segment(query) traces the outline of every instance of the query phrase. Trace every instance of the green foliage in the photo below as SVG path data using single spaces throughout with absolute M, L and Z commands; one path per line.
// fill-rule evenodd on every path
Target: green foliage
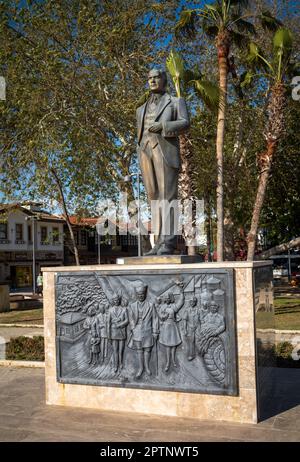
M 44 336 L 35 336 L 31 338 L 23 336 L 19 336 L 11 339 L 6 348 L 6 360 L 16 360 L 39 361 L 44 361 Z

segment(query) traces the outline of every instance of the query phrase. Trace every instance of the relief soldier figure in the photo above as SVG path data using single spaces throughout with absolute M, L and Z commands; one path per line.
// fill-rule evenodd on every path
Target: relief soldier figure
M 190 123 L 187 108 L 184 99 L 171 96 L 166 92 L 167 78 L 166 73 L 156 69 L 149 71 L 148 79 L 151 95 L 147 102 L 137 109 L 138 153 L 142 175 L 149 202 L 154 201 L 165 201 L 169 204 L 176 200 L 178 195 L 178 176 L 180 165 L 180 156 L 178 135 L 189 127 Z M 153 214 L 152 219 L 155 225 L 156 243 L 147 255 L 158 255 L 173 254 L 176 246 L 176 226 L 173 208 L 163 216 L 162 209 L 156 203 L 152 209 Z
M 108 329 L 108 338 L 112 341 L 113 355 L 113 364 L 114 372 L 117 372 L 118 370 L 123 368 L 123 354 L 125 345 L 126 335 L 126 327 L 128 323 L 128 319 L 127 308 L 121 305 L 121 298 L 118 294 L 113 294 L 111 301 L 111 305 L 108 311 L 107 321 Z
M 160 320 L 160 328 L 159 343 L 165 346 L 167 354 L 167 360 L 165 368 L 166 373 L 169 369 L 172 358 L 172 363 L 174 367 L 178 367 L 177 366 L 175 359 L 176 348 L 182 341 L 178 326 L 178 320 L 176 317 L 177 312 L 180 310 L 184 303 L 184 295 L 182 286 L 180 286 L 181 290 L 181 293 L 177 302 L 176 303 L 174 297 L 173 299 L 173 294 L 167 294 L 164 298 L 164 303 L 158 311 L 158 315 Z
M 218 312 L 219 307 L 218 304 L 213 301 L 208 305 L 208 312 L 202 321 L 198 339 L 197 340 L 197 346 L 199 353 L 203 356 L 207 351 L 209 347 L 211 339 L 219 336 L 226 328 L 225 324 L 225 320 L 223 316 Z
M 131 332 L 130 338 L 128 343 L 128 347 L 137 351 L 138 359 L 138 370 L 135 378 L 141 377 L 145 367 L 146 375 L 151 375 L 150 364 L 151 351 L 157 339 L 158 333 L 158 320 L 154 304 L 147 300 L 147 286 L 141 281 L 136 288 L 136 292 L 137 300 L 130 305 L 129 310 L 129 321 Z
M 183 316 L 184 324 L 184 332 L 187 342 L 187 354 L 189 362 L 195 358 L 195 335 L 196 331 L 200 326 L 201 313 L 197 305 L 197 298 L 194 296 L 189 302 L 189 307 L 185 312 Z

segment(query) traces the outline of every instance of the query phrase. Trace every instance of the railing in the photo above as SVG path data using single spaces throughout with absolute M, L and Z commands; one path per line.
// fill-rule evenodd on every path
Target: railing
M 0 239 L 0 244 L 9 244 L 10 242 L 10 240 L 6 239 Z
M 15 244 L 25 244 L 25 241 L 23 240 L 15 240 Z

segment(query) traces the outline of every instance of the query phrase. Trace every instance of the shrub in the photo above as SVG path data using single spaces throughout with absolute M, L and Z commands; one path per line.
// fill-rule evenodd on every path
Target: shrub
M 16 360 L 39 361 L 44 361 L 44 340 L 43 336 L 34 336 L 33 338 L 22 336 L 18 336 L 20 337 L 12 338 L 7 345 L 6 352 L 6 359 L 11 360 Z

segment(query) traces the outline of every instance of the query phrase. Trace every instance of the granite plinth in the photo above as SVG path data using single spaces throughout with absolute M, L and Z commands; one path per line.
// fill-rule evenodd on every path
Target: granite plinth
M 255 268 L 269 267 L 271 262 L 226 262 L 222 263 L 165 264 L 121 265 L 101 265 L 93 266 L 44 268 L 44 301 L 46 396 L 46 402 L 50 404 L 139 413 L 144 413 L 213 420 L 221 420 L 256 423 L 258 419 L 257 358 L 254 308 L 255 304 L 254 273 Z M 237 380 L 238 386 L 236 396 L 228 396 L 204 393 L 150 389 L 137 389 L 118 386 L 99 386 L 92 384 L 59 383 L 57 373 L 57 337 L 55 312 L 56 308 L 55 303 L 56 292 L 55 283 L 59 274 L 74 272 L 84 275 L 88 272 L 101 272 L 113 275 L 117 270 L 125 277 L 127 272 L 139 276 L 141 270 L 156 270 L 159 278 L 164 272 L 168 273 L 171 269 L 180 272 L 184 272 L 207 269 L 213 271 L 224 268 L 233 270 L 233 291 L 235 298 L 235 336 L 237 355 Z
M 173 264 L 186 264 L 199 263 L 203 262 L 203 258 L 199 255 L 192 256 L 184 255 L 162 255 L 160 256 L 156 255 L 151 256 L 132 257 L 118 258 L 117 260 L 117 264 L 122 265 L 120 264 L 127 265 L 145 265 L 166 264 L 164 265 Z

